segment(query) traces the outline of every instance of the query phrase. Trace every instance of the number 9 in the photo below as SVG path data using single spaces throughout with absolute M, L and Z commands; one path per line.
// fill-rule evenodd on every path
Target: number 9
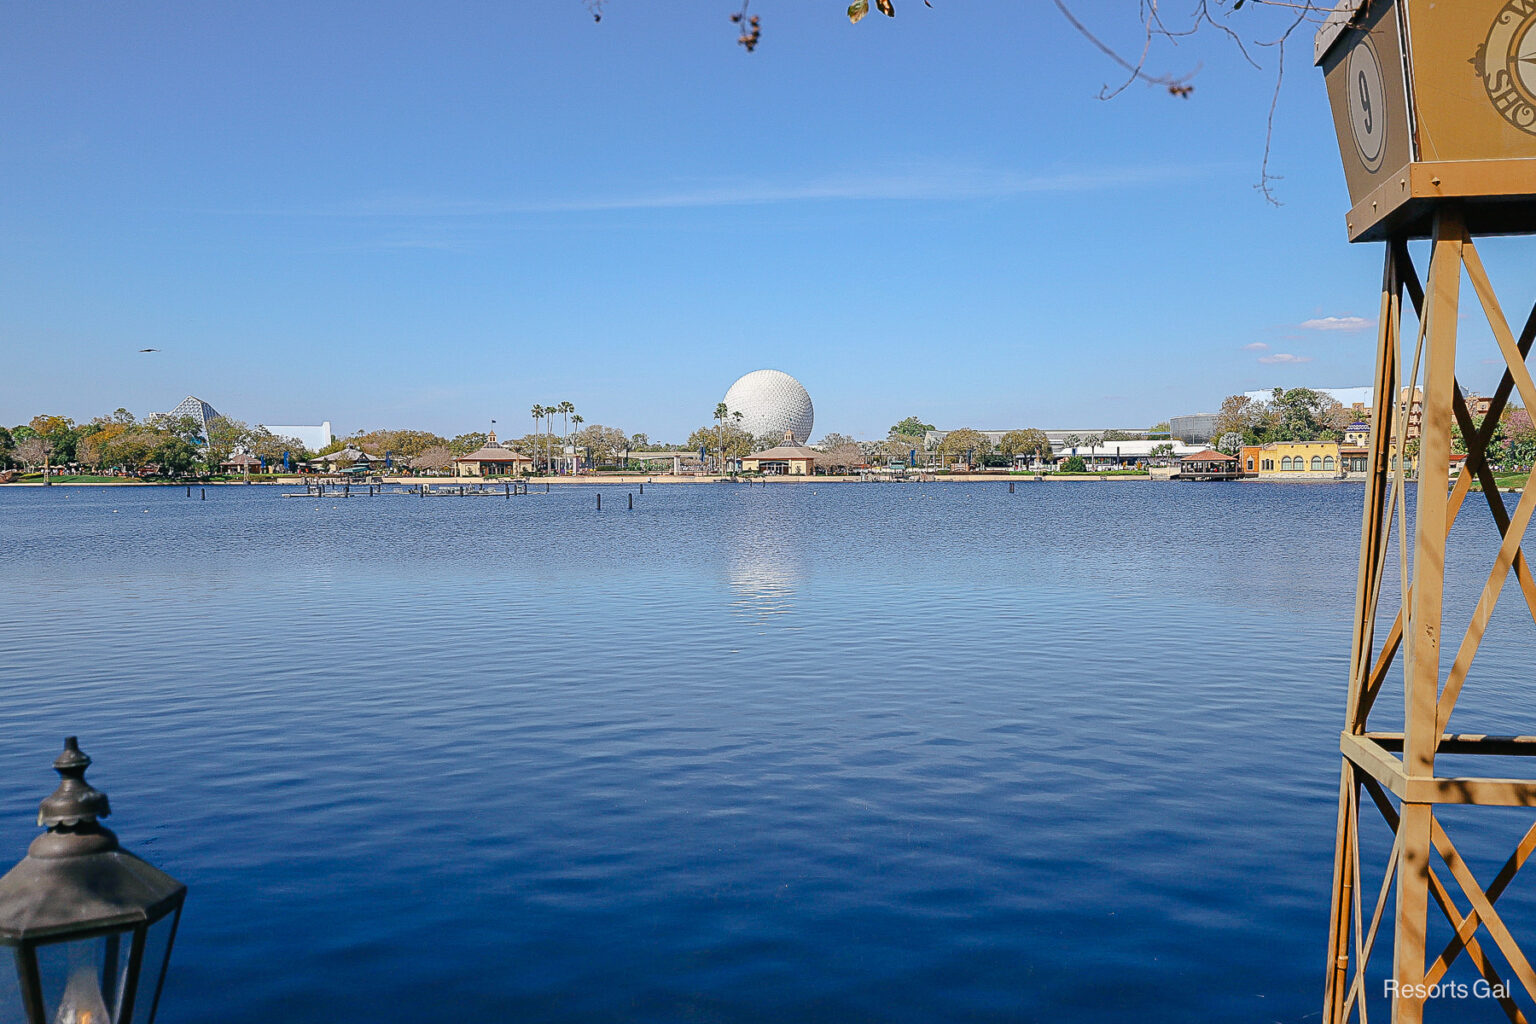
M 1358 84 L 1361 108 L 1364 115 L 1364 129 L 1367 134 L 1373 133 L 1373 121 L 1370 91 L 1365 73 L 1362 69 L 1358 75 Z

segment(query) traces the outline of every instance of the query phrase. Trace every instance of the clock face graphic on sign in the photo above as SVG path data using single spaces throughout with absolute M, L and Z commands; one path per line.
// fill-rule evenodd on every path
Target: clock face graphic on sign
M 1487 93 L 1495 108 L 1506 121 L 1521 131 L 1536 135 L 1536 7 L 1527 0 L 1509 0 L 1495 17 L 1486 41 L 1472 61 L 1483 81 Z
M 1362 36 L 1358 44 L 1350 51 L 1347 67 L 1348 112 L 1353 141 L 1366 170 L 1374 172 L 1380 168 L 1385 150 L 1387 123 L 1385 104 L 1385 87 L 1380 63 L 1369 36 Z

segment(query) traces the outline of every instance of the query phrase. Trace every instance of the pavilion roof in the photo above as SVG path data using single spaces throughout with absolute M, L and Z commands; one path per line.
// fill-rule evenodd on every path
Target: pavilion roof
M 456 457 L 454 461 L 459 462 L 530 462 L 534 461 L 530 457 L 514 450 L 503 446 L 493 439 L 472 453 Z
M 799 444 L 795 439 L 792 431 L 786 430 L 783 443 L 767 450 L 749 455 L 745 458 L 754 461 L 772 461 L 807 460 L 814 461 L 823 454 L 805 445 Z

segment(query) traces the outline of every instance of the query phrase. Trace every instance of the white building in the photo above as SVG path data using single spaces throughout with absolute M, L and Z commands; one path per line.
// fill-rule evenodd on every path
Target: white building
M 1357 404 L 1370 408 L 1373 403 L 1373 388 L 1369 386 L 1361 387 L 1327 388 L 1311 388 L 1310 390 L 1332 397 L 1347 409 Z M 1255 401 L 1273 402 L 1275 388 L 1243 392 L 1244 396 Z
M 333 442 L 333 434 L 330 420 L 313 426 L 299 425 L 277 425 L 259 424 L 262 428 L 277 436 L 295 438 L 309 451 L 319 451 Z
M 1068 446 L 1053 446 L 1053 456 L 1058 459 L 1063 459 L 1076 455 L 1082 457 L 1090 468 L 1132 466 L 1166 456 L 1160 454 L 1154 457 L 1153 448 L 1172 446 L 1171 458 L 1176 459 L 1195 454 L 1205 450 L 1207 446 L 1187 444 L 1181 441 L 1155 440 L 1106 441 L 1091 450 L 1088 445 Z

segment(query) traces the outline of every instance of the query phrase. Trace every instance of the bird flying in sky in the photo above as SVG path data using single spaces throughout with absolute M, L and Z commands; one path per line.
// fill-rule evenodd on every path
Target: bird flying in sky
M 143 348 L 137 351 L 141 353 L 146 353 L 157 352 L 162 351 L 157 348 Z

